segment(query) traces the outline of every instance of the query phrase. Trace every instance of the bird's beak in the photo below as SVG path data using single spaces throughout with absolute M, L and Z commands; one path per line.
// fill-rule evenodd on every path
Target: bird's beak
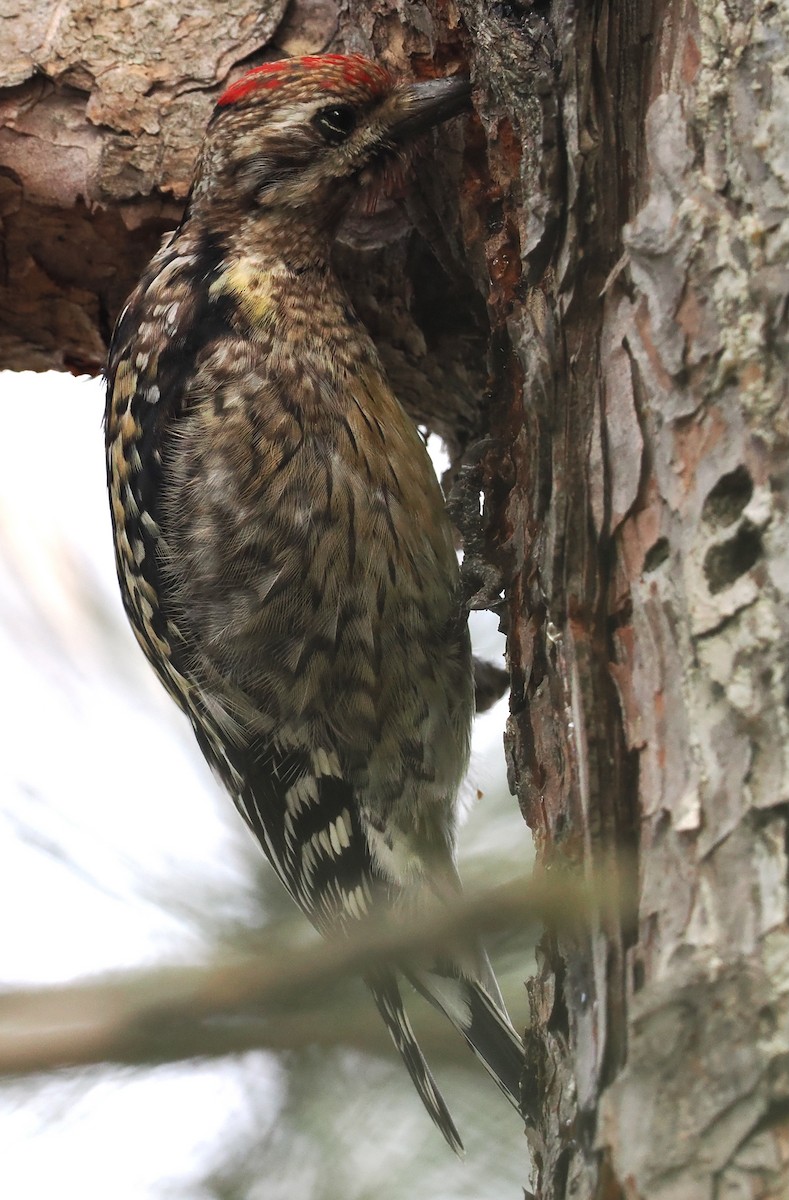
M 470 108 L 471 82 L 463 77 L 452 77 L 407 84 L 398 89 L 396 103 L 388 133 L 395 141 L 408 141 L 429 128 L 433 127 Z

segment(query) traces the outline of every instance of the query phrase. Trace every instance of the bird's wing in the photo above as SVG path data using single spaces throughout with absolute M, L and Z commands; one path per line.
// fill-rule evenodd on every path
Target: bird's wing
M 348 731 L 359 759 L 369 758 L 382 736 L 377 724 L 376 687 L 387 649 L 380 630 L 388 624 L 402 638 L 429 607 L 430 571 L 444 573 L 436 592 L 451 595 L 456 563 L 435 480 L 413 427 L 405 426 L 388 389 L 372 380 L 373 405 L 384 406 L 377 418 L 366 406 L 369 393 L 326 435 L 319 423 L 306 433 L 302 413 L 258 347 L 239 335 L 217 289 L 211 304 L 179 289 L 180 256 L 170 249 L 142 282 L 116 330 L 108 377 L 107 447 L 119 572 L 126 607 L 140 643 L 170 692 L 190 717 L 205 755 L 219 773 L 284 885 L 313 922 L 324 931 L 355 922 L 369 911 L 376 893 L 398 890 L 373 854 L 358 797 Z M 411 1031 L 394 973 L 384 970 L 368 980 L 379 1010 L 431 1116 L 455 1150 L 459 1137 Z M 437 656 L 457 656 L 453 723 L 461 727 L 467 651 L 446 613 L 437 622 L 448 643 L 430 650 Z M 387 609 L 387 587 L 402 566 L 415 583 L 400 610 Z M 392 502 L 396 495 L 410 496 L 427 511 L 426 529 Z M 142 310 L 176 321 L 169 338 L 139 316 Z M 362 475 L 374 501 L 360 514 L 357 484 Z M 466 748 L 461 733 L 454 771 L 462 772 Z M 407 750 L 409 768 L 423 769 L 412 743 Z M 394 477 L 390 460 L 400 461 L 408 479 Z M 359 581 L 355 590 L 340 586 L 350 575 Z M 373 450 L 363 449 L 366 435 L 372 434 Z M 210 286 L 210 263 L 202 274 Z

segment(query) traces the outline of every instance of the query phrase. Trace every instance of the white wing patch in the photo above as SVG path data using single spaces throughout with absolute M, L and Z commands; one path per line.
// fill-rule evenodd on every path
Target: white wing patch
M 328 751 L 320 747 L 313 751 L 311 756 L 313 769 L 317 776 L 329 776 L 338 778 L 342 778 L 343 774 L 339 762 L 337 755 L 334 751 Z
M 364 918 L 368 911 L 369 890 L 360 885 L 349 891 L 341 891 L 341 898 L 343 906 L 355 919 L 360 920 Z

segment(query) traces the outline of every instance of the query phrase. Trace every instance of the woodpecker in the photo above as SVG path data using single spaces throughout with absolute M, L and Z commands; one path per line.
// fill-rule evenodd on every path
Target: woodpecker
M 469 642 L 451 526 L 424 443 L 393 394 L 376 351 L 331 268 L 331 245 L 347 212 L 401 183 L 413 138 L 467 108 L 471 86 L 459 77 L 407 83 L 360 56 L 324 55 L 273 62 L 251 70 L 222 93 L 211 117 L 181 224 L 149 265 L 117 321 L 109 353 L 105 448 L 116 560 L 123 602 L 136 638 L 166 689 L 189 718 L 200 746 L 291 896 L 321 932 L 340 936 L 380 905 L 416 922 L 430 899 L 451 903 L 459 888 L 454 852 L 456 798 L 468 761 L 474 697 Z M 451 1147 L 462 1150 L 459 1135 L 412 1032 L 400 990 L 404 977 L 450 1018 L 516 1108 L 524 1055 L 484 953 L 447 949 L 434 959 L 369 971 L 366 983 L 427 1109 Z

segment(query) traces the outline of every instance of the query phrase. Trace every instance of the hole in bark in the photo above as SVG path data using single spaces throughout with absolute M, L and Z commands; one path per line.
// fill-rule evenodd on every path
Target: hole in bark
M 645 574 L 656 570 L 669 557 L 669 540 L 665 537 L 661 537 L 650 547 L 645 556 L 643 570 Z
M 741 527 L 733 538 L 722 544 L 714 546 L 707 553 L 704 563 L 704 573 L 711 593 L 716 594 L 724 590 L 752 568 L 762 555 L 762 543 L 759 531 L 747 521 Z
M 767 1038 L 774 1036 L 779 1024 L 775 1010 L 771 1005 L 764 1005 L 758 1009 L 758 1022 L 761 1036 Z
M 774 1137 L 778 1129 L 783 1130 L 789 1120 L 789 1101 L 779 1099 L 769 1105 L 760 1119 L 748 1132 L 748 1143 L 752 1145 L 757 1136 L 765 1131 Z M 782 1086 L 786 1068 L 786 1057 L 782 1054 L 770 1064 L 767 1073 L 767 1086 Z
M 724 527 L 734 523 L 748 504 L 753 494 L 753 482 L 745 466 L 738 466 L 735 470 L 721 477 L 705 498 L 701 518 L 712 524 Z

